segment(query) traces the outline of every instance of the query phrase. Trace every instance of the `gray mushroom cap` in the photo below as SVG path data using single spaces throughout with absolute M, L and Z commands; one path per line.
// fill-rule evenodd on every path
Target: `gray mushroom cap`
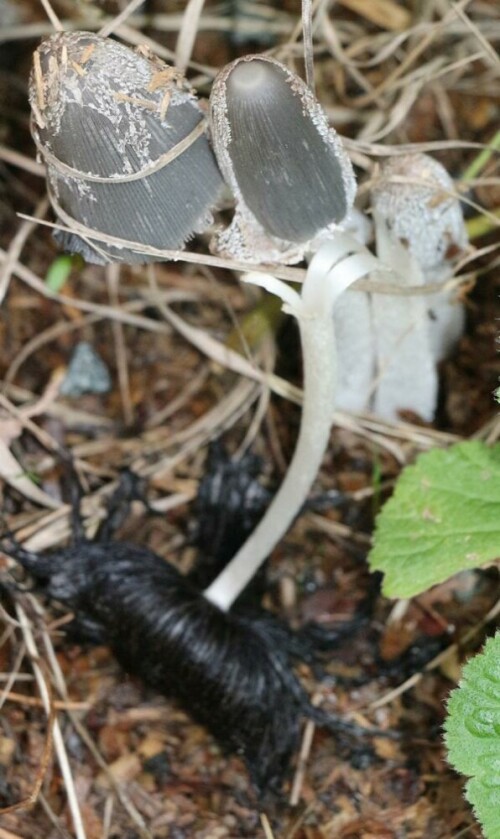
M 247 223 L 250 215 L 268 235 L 283 242 L 305 244 L 330 225 L 340 223 L 350 210 L 354 199 L 355 181 L 351 164 L 335 131 L 329 127 L 327 117 L 303 81 L 275 59 L 263 56 L 246 56 L 227 66 L 215 80 L 210 99 L 212 133 L 215 151 L 222 171 L 238 201 L 237 209 Z
M 56 212 L 66 225 L 69 217 L 88 228 L 119 238 L 162 249 L 180 249 L 193 234 L 204 229 L 211 220 L 210 211 L 217 201 L 223 182 L 203 127 L 204 116 L 195 98 L 170 67 L 157 60 L 152 60 L 112 40 L 87 32 L 57 33 L 45 41 L 36 51 L 30 85 L 34 138 L 47 165 L 49 192 Z M 155 258 L 130 250 L 95 242 L 95 247 L 87 243 L 76 225 L 73 233 L 59 232 L 56 237 L 64 248 L 81 253 L 88 261 L 145 262 Z M 161 158 L 193 133 L 192 142 L 173 159 L 164 163 Z

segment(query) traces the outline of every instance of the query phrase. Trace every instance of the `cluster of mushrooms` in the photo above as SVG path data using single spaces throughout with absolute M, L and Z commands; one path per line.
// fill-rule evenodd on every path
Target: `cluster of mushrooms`
M 183 75 L 145 50 L 133 50 L 112 39 L 86 32 L 58 33 L 43 42 L 35 53 L 30 89 L 33 137 L 46 167 L 49 195 L 60 225 L 55 235 L 62 249 L 80 253 L 88 262 L 142 263 L 166 258 L 164 251 L 182 249 L 191 237 L 213 227 L 214 215 L 230 190 L 235 205 L 232 223 L 212 236 L 211 249 L 254 265 L 309 260 L 325 240 L 333 240 L 341 231 L 352 236 L 352 250 L 363 251 L 365 242 L 358 230 L 371 235 L 373 223 L 356 224 L 356 184 L 352 166 L 337 133 L 330 127 L 325 113 L 302 79 L 272 57 L 257 55 L 239 58 L 220 71 L 212 87 L 207 115 Z M 436 408 L 438 381 L 436 366 L 462 334 L 463 310 L 450 291 L 429 295 L 400 296 L 376 293 L 376 280 L 417 287 L 452 277 L 454 264 L 467 245 L 464 222 L 452 181 L 440 163 L 425 154 L 391 156 L 372 190 L 372 212 L 379 268 L 370 272 L 374 293 L 354 291 L 340 301 L 335 317 L 339 369 L 336 408 L 349 411 L 370 411 L 393 421 L 404 408 L 426 421 L 432 420 Z
M 233 605 L 297 515 L 317 474 L 329 440 L 334 409 L 371 410 L 392 420 L 403 407 L 432 420 L 437 392 L 436 365 L 460 334 L 463 313 L 448 293 L 402 297 L 375 292 L 380 277 L 395 284 L 421 286 L 451 276 L 455 258 L 466 246 L 465 228 L 452 183 L 441 165 L 425 155 L 397 156 L 384 166 L 372 198 L 377 257 L 354 232 L 356 182 L 352 166 L 340 139 L 308 87 L 284 65 L 267 56 L 245 56 L 225 67 L 214 81 L 208 116 L 183 76 L 143 50 L 134 51 L 113 40 L 85 32 L 59 33 L 44 41 L 35 53 L 30 88 L 33 137 L 47 170 L 47 189 L 59 223 L 56 237 L 61 247 L 95 263 L 142 263 L 165 258 L 214 225 L 214 216 L 229 188 L 235 204 L 231 225 L 212 234 L 211 249 L 263 268 L 241 277 L 282 298 L 284 309 L 298 320 L 303 355 L 304 397 L 299 437 L 287 474 L 263 518 L 235 556 L 202 593 L 186 589 L 178 578 L 164 583 L 180 602 L 165 598 L 165 610 L 182 621 L 162 619 L 166 655 L 180 661 L 173 639 L 189 636 L 197 613 L 209 638 L 212 631 L 225 639 L 226 655 L 220 655 L 220 684 L 210 670 L 212 690 L 228 689 L 213 702 L 228 719 L 239 717 L 231 745 L 243 752 L 259 785 L 279 774 L 296 738 L 296 723 L 285 745 L 268 746 L 283 739 L 284 693 L 295 715 L 317 713 L 303 698 L 270 636 L 265 640 L 261 624 L 245 621 L 232 611 Z M 70 582 L 75 552 L 41 564 L 37 557 L 12 549 L 12 554 L 34 574 L 43 572 L 45 589 L 95 624 L 107 620 L 122 584 L 117 582 L 100 613 L 97 598 L 83 593 L 84 580 L 77 566 Z M 240 639 L 261 649 L 260 657 L 246 663 L 240 654 L 235 673 L 249 667 L 248 685 L 261 685 L 267 698 L 242 696 L 243 713 L 233 695 L 241 689 L 231 675 L 231 649 Z M 224 735 L 196 701 L 196 679 L 205 678 L 217 657 L 200 655 L 185 668 L 191 691 L 177 696 L 221 739 Z M 305 261 L 309 263 L 301 293 L 266 272 L 265 265 Z M 81 555 L 104 583 L 106 570 L 115 581 L 125 552 L 113 561 L 113 550 L 93 569 L 88 546 Z M 148 562 L 160 581 L 169 564 L 137 552 L 137 566 Z M 374 282 L 374 292 L 345 291 L 361 277 Z M 265 731 L 267 763 L 254 742 Z M 132 602 L 137 590 L 133 587 L 123 595 Z M 120 658 L 134 671 L 127 650 Z M 148 589 L 148 598 L 154 602 L 158 592 Z

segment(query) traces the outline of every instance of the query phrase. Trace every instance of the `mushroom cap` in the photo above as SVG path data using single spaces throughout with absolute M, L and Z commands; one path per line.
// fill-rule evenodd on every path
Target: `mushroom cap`
M 373 188 L 372 201 L 375 214 L 383 218 L 388 227 L 408 248 L 424 272 L 434 271 L 440 267 L 452 263 L 454 259 L 467 245 L 466 229 L 459 200 L 455 196 L 454 183 L 444 167 L 438 161 L 426 154 L 394 156 L 382 165 L 380 182 Z
M 306 243 L 329 225 L 341 222 L 351 208 L 355 190 L 355 180 L 351 164 L 335 131 L 329 127 L 327 117 L 303 81 L 275 59 L 263 56 L 245 56 L 227 66 L 215 80 L 210 100 L 213 143 L 220 166 L 237 199 L 242 213 L 250 212 L 267 234 L 287 242 Z
M 55 206 L 84 226 L 109 235 L 161 249 L 182 247 L 188 238 L 205 226 L 222 187 L 222 179 L 206 135 L 200 126 L 200 135 L 173 160 L 162 165 L 160 159 L 202 123 L 203 114 L 191 92 L 178 84 L 175 72 L 162 62 L 152 60 L 111 39 L 85 32 L 56 33 L 43 42 L 37 50 L 30 85 L 30 99 L 33 111 L 33 133 L 39 149 L 47 162 L 49 190 Z M 101 256 L 81 239 L 76 228 L 74 233 L 58 233 L 59 241 L 92 261 L 103 261 Z M 97 244 L 113 259 L 129 262 L 144 262 L 151 258 L 133 251 Z M 139 174 L 137 179 L 127 181 L 122 178 Z M 106 182 L 94 181 L 92 177 L 108 178 Z

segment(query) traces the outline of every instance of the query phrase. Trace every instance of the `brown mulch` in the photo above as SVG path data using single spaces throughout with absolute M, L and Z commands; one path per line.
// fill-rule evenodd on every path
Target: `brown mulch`
M 318 730 L 285 784 L 282 798 L 257 798 L 240 758 L 222 755 L 210 736 L 175 706 L 123 674 L 107 648 L 79 646 L 65 639 L 59 613 L 13 585 L 23 578 L 1 554 L 0 675 L 0 809 L 0 839 L 52 839 L 76 836 L 65 777 L 54 744 L 54 721 L 44 710 L 39 686 L 50 682 L 76 803 L 86 839 L 373 839 L 441 839 L 482 835 L 462 794 L 463 782 L 446 764 L 441 735 L 447 693 L 458 679 L 461 662 L 484 641 L 483 618 L 500 596 L 497 570 L 469 572 L 408 604 L 394 604 L 378 595 L 372 619 L 325 661 L 323 679 L 304 666 L 299 673 L 316 701 L 365 725 L 397 730 L 401 739 L 368 738 L 349 742 Z M 85 485 L 87 523 L 91 531 L 104 514 L 102 489 L 108 491 L 123 467 L 132 465 L 148 477 L 148 498 L 165 514 L 150 517 L 139 504 L 119 535 L 147 545 L 186 571 L 192 561 L 193 503 L 210 441 L 223 431 L 231 451 L 249 444 L 264 460 L 264 480 L 275 487 L 291 455 L 299 422 L 299 407 L 275 395 L 255 423 L 260 389 L 214 361 L 166 322 L 154 303 L 144 268 L 121 268 L 118 306 L 101 267 L 75 265 L 55 301 L 43 281 L 58 253 L 48 228 L 24 222 L 17 213 L 33 215 L 44 196 L 44 180 L 7 152 L 34 157 L 26 93 L 32 50 L 49 27 L 41 3 L 0 1 L 0 12 L 13 5 L 12 39 L 0 47 L 0 247 L 9 252 L 20 229 L 26 232 L 0 313 L 0 439 L 44 491 L 59 500 L 65 476 L 56 452 L 61 444 L 72 452 Z M 339 42 L 328 27 L 317 26 L 317 94 L 343 136 L 364 140 L 353 152 L 361 185 L 376 174 L 377 159 L 364 146 L 443 143 L 432 151 L 458 180 L 498 128 L 500 71 L 493 54 L 500 40 L 500 10 L 495 0 L 477 0 L 456 4 L 386 0 L 341 0 L 328 12 Z M 468 326 L 454 356 L 442 364 L 440 404 L 435 424 L 427 428 L 414 419 L 391 428 L 355 417 L 354 426 L 334 428 L 331 447 L 314 490 L 342 492 L 341 506 L 302 516 L 273 555 L 266 604 L 295 621 L 312 618 L 327 623 L 349 619 L 374 586 L 365 561 L 375 514 L 388 496 L 403 464 L 428 447 L 474 436 L 494 443 L 500 432 L 493 392 L 499 383 L 500 363 L 495 345 L 500 285 L 497 251 L 489 250 L 464 269 L 477 272 L 464 292 Z M 245 325 L 257 299 L 239 286 L 234 271 L 179 262 L 156 265 L 156 281 L 166 303 L 188 323 L 220 342 L 235 341 L 235 323 Z M 202 95 L 208 95 L 212 74 L 234 56 L 274 48 L 279 59 L 294 54 L 300 71 L 300 42 L 288 42 L 300 19 L 300 2 L 275 3 L 276 36 L 263 35 L 261 22 L 248 42 L 231 39 L 219 4 L 207 1 L 204 14 L 224 25 L 200 26 L 192 57 L 208 71 L 190 70 Z M 67 509 L 59 517 L 6 487 L 1 509 L 8 526 L 38 551 L 61 542 L 69 533 Z M 90 342 L 111 370 L 113 386 L 109 394 L 68 399 L 57 394 L 57 378 L 78 339 Z M 283 325 L 254 348 L 262 368 L 274 363 L 280 376 L 300 386 L 300 355 L 295 331 Z M 158 43 L 174 51 L 185 2 L 148 2 L 138 29 Z M 466 189 L 469 219 L 489 219 L 500 207 L 498 165 L 493 158 Z M 61 0 L 53 5 L 60 18 L 94 21 L 103 13 L 115 15 L 126 3 Z M 20 614 L 28 617 L 41 664 L 27 650 Z M 478 249 L 499 243 L 493 221 L 473 243 Z M 478 630 L 458 653 L 451 645 L 475 626 Z M 114 321 L 94 308 L 111 302 L 118 312 Z M 425 665 L 448 646 L 451 653 L 426 673 Z M 130 312 L 143 317 L 141 324 L 117 323 Z M 189 248 L 207 254 L 206 240 L 198 239 Z M 397 691 L 413 674 L 423 674 L 410 687 Z M 26 410 L 46 395 L 38 413 Z M 36 803 L 24 804 L 39 785 Z M 272 1 L 260 3 L 272 14 Z

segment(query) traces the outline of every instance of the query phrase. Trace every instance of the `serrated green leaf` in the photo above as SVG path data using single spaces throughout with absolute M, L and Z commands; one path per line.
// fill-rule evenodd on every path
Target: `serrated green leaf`
M 488 640 L 482 653 L 471 659 L 464 667 L 459 687 L 451 693 L 448 703 L 448 715 L 445 724 L 445 738 L 449 761 L 457 771 L 471 777 L 466 786 L 466 797 L 472 805 L 487 839 L 500 839 L 500 632 L 495 637 Z
M 435 585 L 468 568 L 476 567 L 500 557 L 500 445 L 489 447 L 478 441 L 470 441 L 455 445 L 446 450 L 436 449 L 421 455 L 413 465 L 406 468 L 399 479 L 394 494 L 384 506 L 377 519 L 373 548 L 369 556 L 370 568 L 384 572 L 383 592 L 390 597 L 411 597 Z

